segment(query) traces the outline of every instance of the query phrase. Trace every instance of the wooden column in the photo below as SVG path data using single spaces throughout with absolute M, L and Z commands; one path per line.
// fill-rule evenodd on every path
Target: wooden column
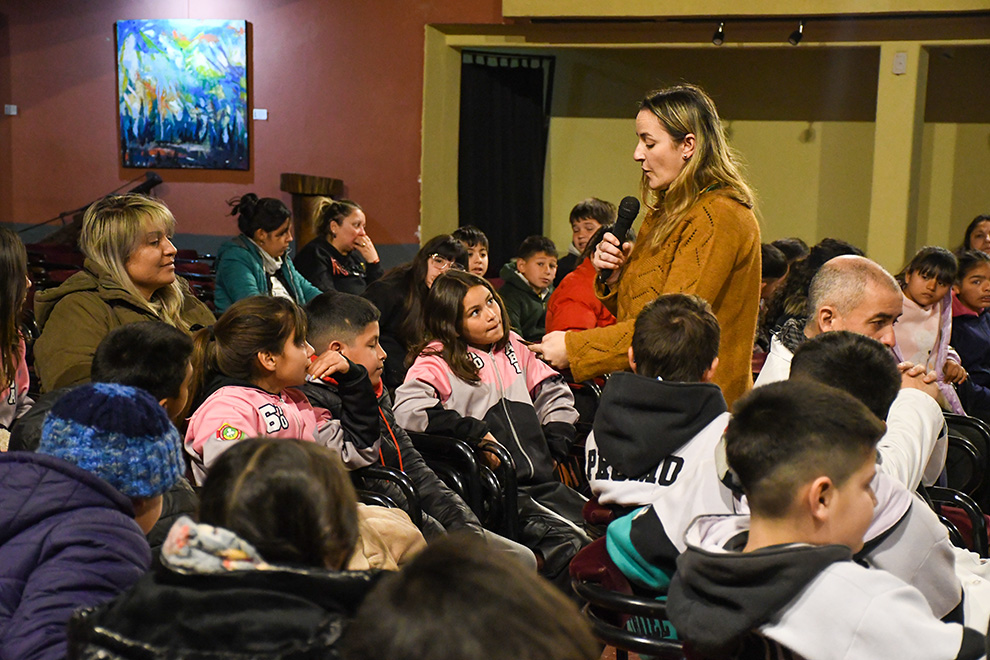
M 323 201 L 340 197 L 343 192 L 343 181 L 333 178 L 293 173 L 281 173 L 280 190 L 292 194 L 292 208 L 294 231 L 297 251 L 316 237 L 316 223 L 318 211 Z

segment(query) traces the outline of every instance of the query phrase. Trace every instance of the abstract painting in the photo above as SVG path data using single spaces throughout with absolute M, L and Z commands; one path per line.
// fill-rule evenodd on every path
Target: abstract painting
M 246 21 L 241 20 L 130 20 L 116 22 L 119 115 L 123 167 L 234 169 L 247 170 L 249 165 L 247 109 L 248 105 Z

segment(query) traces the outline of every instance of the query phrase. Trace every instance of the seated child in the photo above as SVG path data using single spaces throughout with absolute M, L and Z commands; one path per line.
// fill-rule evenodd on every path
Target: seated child
M 611 559 L 630 580 L 655 590 L 666 590 L 678 554 L 684 550 L 683 533 L 695 516 L 708 513 L 732 513 L 735 509 L 733 493 L 720 481 L 714 453 L 730 416 L 720 388 L 711 381 L 718 363 L 720 327 L 707 302 L 692 294 L 665 294 L 646 306 L 637 317 L 628 359 L 633 372 L 616 372 L 611 376 L 602 395 L 592 432 L 586 440 L 586 472 L 592 491 L 603 505 L 611 505 L 623 513 L 649 504 L 637 514 L 620 517 L 607 527 L 607 548 Z
M 554 286 L 558 286 L 567 275 L 574 270 L 581 261 L 591 238 L 601 227 L 615 223 L 617 215 L 617 209 L 614 204 L 597 198 L 591 197 L 580 202 L 572 208 L 569 218 L 572 231 L 572 240 L 568 247 L 568 254 L 559 260 Z
M 499 273 L 504 282 L 499 292 L 513 329 L 527 341 L 539 341 L 545 333 L 546 301 L 553 289 L 553 281 L 557 266 L 556 247 L 550 239 L 543 236 L 530 236 L 522 242 L 518 250 L 516 259 L 504 265 Z
M 479 229 L 472 225 L 462 225 L 452 232 L 451 236 L 462 243 L 468 250 L 468 271 L 482 277 L 486 277 L 489 265 L 489 242 L 487 236 Z
M 598 660 L 600 648 L 576 606 L 541 580 L 534 578 L 509 559 L 491 554 L 486 546 L 474 538 L 453 535 L 431 545 L 399 573 L 383 577 L 367 597 L 344 636 L 341 652 L 344 660 L 408 660 L 412 658 L 429 658 L 435 660 L 463 660 L 469 658 L 485 658 L 489 660 Z
M 79 613 L 72 621 L 69 634 L 78 657 L 118 657 L 123 649 L 141 649 L 140 657 L 203 657 L 300 658 L 333 657 L 343 629 L 381 573 L 377 571 L 343 571 L 356 547 L 359 534 L 356 495 L 338 454 L 314 443 L 287 439 L 250 439 L 236 444 L 217 459 L 203 487 L 199 524 L 186 517 L 174 524 L 162 553 L 162 562 L 130 591 L 95 611 Z
M 3 285 L 0 289 L 0 451 L 6 451 L 12 424 L 28 412 L 33 402 L 29 395 L 30 377 L 25 357 L 27 349 L 20 328 L 21 310 L 24 305 L 31 282 L 28 276 L 26 248 L 16 233 L 7 227 L 0 226 L 0 273 L 3 279 Z
M 159 403 L 174 424 L 183 424 L 192 377 L 191 355 L 193 348 L 191 337 L 176 328 L 160 321 L 144 321 L 125 325 L 110 332 L 98 345 L 92 363 L 91 377 L 93 382 L 115 383 L 139 388 L 151 394 Z M 195 512 L 198 501 L 190 483 L 181 476 L 170 489 L 164 493 L 161 516 L 147 536 L 153 552 L 156 556 L 174 520 L 181 515 L 191 515 Z M 51 391 L 41 396 L 34 406 L 12 429 L 11 450 L 36 451 L 40 442 L 43 423 L 46 415 L 55 403 L 73 388 L 67 387 Z
M 894 351 L 899 360 L 923 365 L 938 376 L 940 390 L 954 413 L 965 414 L 953 385 L 966 381 L 967 371 L 961 366 L 959 357 L 949 346 L 952 323 L 952 301 L 950 288 L 956 278 L 958 264 L 955 256 L 945 248 L 929 246 L 921 249 L 896 277 L 903 293 L 903 312 L 894 326 L 896 344 Z
M 852 561 L 872 520 L 876 501 L 871 487 L 876 473 L 876 445 L 885 425 L 852 395 L 817 383 L 798 380 L 774 383 L 753 391 L 737 403 L 726 433 L 726 457 L 744 490 L 751 509 L 751 516 L 703 516 L 688 529 L 688 548 L 679 558 L 668 596 L 668 615 L 694 658 L 733 658 L 797 656 L 810 660 L 849 658 L 981 658 L 988 652 L 984 635 L 957 624 L 938 621 L 920 591 L 882 570 L 866 568 Z
M 184 425 L 192 377 L 191 357 L 193 349 L 192 339 L 187 334 L 174 327 L 159 321 L 143 321 L 122 326 L 110 332 L 99 344 L 94 355 L 91 371 L 92 382 L 116 383 L 144 389 L 155 397 L 176 426 Z M 72 387 L 65 387 L 43 394 L 28 413 L 18 420 L 11 432 L 11 450 L 33 451 L 37 449 L 45 416 L 51 408 Z
M 877 502 L 872 523 L 866 533 L 864 549 L 857 554 L 857 559 L 887 571 L 919 589 L 928 601 L 934 614 L 944 620 L 963 622 L 961 581 L 957 575 L 954 548 L 949 540 L 946 528 L 926 502 L 888 474 L 878 470 L 873 486 Z M 823 334 L 807 341 L 796 350 L 791 367 L 791 379 L 804 379 L 831 386 L 853 395 L 880 419 L 884 419 L 900 390 L 901 378 L 896 359 L 890 350 L 876 340 L 846 331 L 837 331 Z M 971 573 L 965 581 L 979 597 L 966 600 L 972 617 L 977 606 L 984 611 L 989 605 L 985 592 L 990 583 Z M 982 625 L 967 617 L 966 622 L 979 629 L 986 629 L 987 616 L 984 612 Z
M 137 582 L 150 566 L 151 553 L 145 537 L 161 512 L 162 494 L 173 485 L 185 469 L 178 433 L 161 407 L 148 393 L 135 388 L 112 384 L 87 384 L 71 390 L 54 405 L 45 421 L 38 453 L 11 452 L 0 455 L 0 561 L 0 645 L 3 657 L 59 660 L 66 657 L 66 625 L 74 609 L 105 603 Z
M 968 373 L 968 381 L 958 390 L 962 405 L 968 414 L 990 422 L 990 314 L 984 313 L 990 305 L 990 257 L 981 251 L 970 250 L 960 254 L 958 258 L 959 268 L 953 290 L 952 310 L 951 345 L 958 352 L 962 365 Z
M 581 528 L 584 497 L 554 479 L 553 468 L 569 455 L 578 416 L 570 390 L 556 371 L 537 359 L 508 327 L 508 317 L 490 283 L 468 272 L 450 271 L 435 280 L 425 304 L 427 336 L 396 395 L 395 419 L 406 430 L 452 436 L 479 447 L 498 442 L 511 454 L 519 483 L 518 504 L 522 530 L 520 541 L 542 558 L 541 573 L 569 589 L 567 566 L 574 554 L 590 540 Z
M 311 361 L 314 351 L 306 341 L 306 318 L 303 310 L 287 298 L 255 296 L 236 301 L 218 320 L 215 326 L 198 331 L 193 338 L 198 352 L 193 366 L 201 375 L 195 379 L 204 399 L 189 420 L 185 438 L 185 449 L 192 458 L 192 473 L 200 486 L 213 463 L 222 452 L 245 438 L 263 435 L 280 438 L 298 438 L 317 442 L 338 452 L 349 468 L 368 466 L 378 456 L 379 434 L 375 395 L 364 369 L 351 363 L 336 351 L 326 351 Z M 338 421 L 325 409 L 313 407 L 297 388 L 309 377 L 319 378 L 334 375 L 344 396 L 353 399 L 353 405 L 345 405 L 346 416 Z
M 754 343 L 753 366 L 753 373 L 760 372 L 769 352 L 772 337 L 766 323 L 767 306 L 770 299 L 783 282 L 789 270 L 789 264 L 783 252 L 771 243 L 762 243 L 761 248 L 761 269 L 762 273 L 759 306 L 759 317 L 756 338 Z
M 607 225 L 599 229 L 586 244 L 580 260 L 570 274 L 558 284 L 547 300 L 547 310 L 545 328 L 548 333 L 554 331 L 581 330 L 612 325 L 616 322 L 615 316 L 609 311 L 595 293 L 594 283 L 597 273 L 591 260 L 597 246 L 601 241 L 605 233 L 613 231 L 614 225 Z M 631 243 L 636 238 L 630 230 L 625 240 Z
M 488 538 L 498 548 L 519 554 L 520 558 L 535 569 L 535 556 L 523 546 L 485 530 L 468 505 L 439 479 L 422 458 L 404 429 L 396 423 L 390 397 L 382 382 L 383 365 L 386 355 L 379 342 L 379 313 L 373 304 L 363 298 L 347 294 L 322 294 L 307 304 L 308 338 L 311 344 L 319 348 L 338 352 L 349 360 L 365 368 L 378 396 L 378 407 L 381 435 L 378 463 L 400 470 L 409 476 L 417 490 L 424 517 L 423 532 L 429 541 L 448 532 L 463 530 Z M 328 379 L 307 382 L 301 389 L 314 406 L 328 409 L 335 418 L 342 419 L 347 414 L 336 382 Z M 378 482 L 369 482 L 364 486 L 373 490 L 381 488 Z M 387 491 L 388 496 L 401 498 L 401 494 Z

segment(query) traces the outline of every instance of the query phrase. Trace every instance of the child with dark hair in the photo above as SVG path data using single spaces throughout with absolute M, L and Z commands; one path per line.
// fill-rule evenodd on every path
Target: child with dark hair
M 569 220 L 572 231 L 572 240 L 568 247 L 568 253 L 559 260 L 554 286 L 559 286 L 565 276 L 570 273 L 586 258 L 585 253 L 592 236 L 604 226 L 615 223 L 617 215 L 617 209 L 615 205 L 607 201 L 593 197 L 584 200 L 575 205 L 570 212 Z
M 550 239 L 543 236 L 531 236 L 524 240 L 517 251 L 516 258 L 503 266 L 499 275 L 504 281 L 499 293 L 511 322 L 512 328 L 528 341 L 539 341 L 545 333 L 546 302 L 553 289 L 553 284 L 557 266 L 557 258 L 556 247 Z
M 98 610 L 78 614 L 69 626 L 73 657 L 186 657 L 333 658 L 343 630 L 380 574 L 376 571 L 343 570 L 358 545 L 359 529 L 356 495 L 338 455 L 311 442 L 285 439 L 250 439 L 237 444 L 218 459 L 203 488 L 199 524 L 186 517 L 174 524 L 162 554 L 162 562 L 130 591 Z
M 487 236 L 479 229 L 472 225 L 463 225 L 452 231 L 451 236 L 462 243 L 468 251 L 468 264 L 467 271 L 486 278 L 489 266 L 489 242 Z
M 697 519 L 687 531 L 688 550 L 680 556 L 668 596 L 668 615 L 693 656 L 707 659 L 793 656 L 814 660 L 860 657 L 981 658 L 987 653 L 987 639 L 977 631 L 937 620 L 920 591 L 882 570 L 865 568 L 851 560 L 863 547 L 876 502 L 871 486 L 876 472 L 876 443 L 884 431 L 884 424 L 850 394 L 816 383 L 796 380 L 774 383 L 754 390 L 736 404 L 725 439 L 728 462 L 741 483 L 751 509 L 750 516 L 707 516 Z
M 877 502 L 872 523 L 866 533 L 864 549 L 856 554 L 856 559 L 887 571 L 919 589 L 928 601 L 933 613 L 944 620 L 964 622 L 960 580 L 966 572 L 965 566 L 977 563 L 963 556 L 957 578 L 955 550 L 948 538 L 947 531 L 927 503 L 891 476 L 879 470 L 872 485 Z M 822 334 L 802 344 L 795 353 L 789 377 L 831 386 L 851 394 L 880 419 L 885 419 L 901 387 L 901 374 L 895 357 L 888 348 L 874 339 L 846 331 L 837 331 Z M 990 584 L 970 571 L 963 581 L 975 598 L 967 598 L 966 622 L 978 629 L 986 629 L 988 600 L 986 591 Z
M 142 390 L 117 384 L 86 384 L 69 391 L 52 408 L 45 421 L 38 453 L 10 452 L 0 455 L 0 562 L 0 624 L 3 654 L 12 658 L 59 659 L 66 657 L 66 625 L 74 609 L 105 603 L 137 582 L 150 566 L 151 552 L 145 536 L 160 515 L 163 495 L 185 470 L 178 433 L 154 398 Z
M 392 269 L 376 282 L 372 283 L 362 295 L 373 303 L 380 312 L 381 342 L 387 354 L 383 379 L 386 387 L 392 391 L 401 384 L 404 378 L 412 349 L 424 337 L 424 326 L 423 305 L 431 286 L 438 276 L 451 269 L 466 270 L 468 265 L 467 250 L 461 242 L 446 233 L 432 238 L 421 247 L 410 263 Z
M 462 530 L 484 537 L 501 550 L 512 552 L 526 564 L 536 568 L 534 553 L 519 544 L 486 531 L 470 508 L 458 495 L 451 491 L 427 465 L 404 429 L 396 423 L 390 396 L 381 381 L 385 354 L 379 342 L 378 310 L 368 300 L 346 294 L 322 294 L 309 303 L 306 308 L 308 320 L 308 339 L 312 345 L 341 353 L 344 357 L 365 368 L 377 395 L 381 432 L 378 463 L 403 471 L 410 477 L 416 489 L 424 515 L 423 533 L 431 541 L 447 532 Z M 345 415 L 338 384 L 330 379 L 308 381 L 302 388 L 312 405 L 328 409 L 337 419 Z M 385 489 L 386 483 L 370 482 L 364 486 L 373 490 Z M 386 489 L 385 494 L 401 500 L 401 493 Z
M 213 464 L 222 453 L 244 439 L 262 435 L 279 438 L 297 438 L 313 441 L 336 450 L 348 467 L 355 468 L 370 464 L 378 454 L 379 436 L 374 394 L 363 368 L 350 362 L 336 351 L 325 351 L 315 358 L 313 349 L 306 341 L 307 324 L 304 311 L 291 301 L 276 297 L 255 296 L 237 302 L 224 313 L 213 327 L 200 330 L 194 337 L 196 352 L 193 359 L 197 394 L 192 398 L 202 401 L 189 420 L 185 438 L 185 449 L 192 458 L 192 473 L 198 484 L 202 483 Z M 298 389 L 309 378 L 320 378 L 333 375 L 354 405 L 346 406 L 344 418 L 336 419 L 325 409 L 313 407 Z
M 584 497 L 553 478 L 554 467 L 569 455 L 578 416 L 571 392 L 558 373 L 537 358 L 508 327 L 508 317 L 489 281 L 472 274 L 453 270 L 436 279 L 425 304 L 426 337 L 403 383 L 396 392 L 395 418 L 407 430 L 459 438 L 478 448 L 500 443 L 511 456 L 519 482 L 518 504 L 521 526 L 520 541 L 542 558 L 541 574 L 560 581 L 561 588 L 570 589 L 566 567 L 574 554 L 590 540 L 581 528 Z
M 22 309 L 31 283 L 28 276 L 26 248 L 16 233 L 6 227 L 0 226 L 0 451 L 6 451 L 12 425 L 30 410 L 33 402 L 28 393 L 30 380 L 26 357 L 26 346 L 20 327 Z
M 924 365 L 928 371 L 935 371 L 939 380 L 939 389 L 954 412 L 965 414 L 953 385 L 963 383 L 967 377 L 966 370 L 961 366 L 959 357 L 949 344 L 952 325 L 952 309 L 951 286 L 955 280 L 958 264 L 955 256 L 945 248 L 930 246 L 921 249 L 896 277 L 903 291 L 903 312 L 894 327 L 896 342 L 894 352 L 901 361 Z
M 215 306 L 218 315 L 238 300 L 255 295 L 267 295 L 284 297 L 303 305 L 321 291 L 297 271 L 288 255 L 289 248 L 293 238 L 291 212 L 283 202 L 274 198 L 258 198 L 253 192 L 227 201 L 232 208 L 231 215 L 238 216 L 239 235 L 220 246 L 215 264 L 216 276 Z
M 601 650 L 576 606 L 544 581 L 528 575 L 509 559 L 491 554 L 486 546 L 473 538 L 452 536 L 433 544 L 398 574 L 385 576 L 366 598 L 344 637 L 341 654 L 345 660 L 409 660 L 415 658 L 429 658 L 433 660 L 464 660 L 468 658 L 485 658 L 489 660 L 597 660 Z
M 795 237 L 774 240 L 770 243 L 783 253 L 787 261 L 788 266 L 808 256 L 810 251 L 809 247 L 806 242 L 799 238 Z
M 753 371 L 755 375 L 760 372 L 770 350 L 772 336 L 765 323 L 765 319 L 768 301 L 783 282 L 788 273 L 790 265 L 786 255 L 772 243 L 762 243 L 761 248 L 761 270 L 760 308 L 753 354 Z
M 597 246 L 603 239 L 605 233 L 613 231 L 613 225 L 602 226 L 587 242 L 584 251 L 572 272 L 558 284 L 547 300 L 545 332 L 589 329 L 597 327 L 605 327 L 615 323 L 615 317 L 595 294 L 594 283 L 597 273 L 591 259 Z M 623 240 L 630 243 L 634 242 L 635 236 L 631 230 Z
M 962 405 L 968 414 L 990 422 L 990 314 L 985 313 L 990 306 L 990 256 L 980 250 L 968 250 L 958 256 L 958 271 L 953 289 L 952 310 L 951 345 L 957 351 L 969 380 L 960 387 L 959 394 Z
M 637 317 L 628 359 L 633 372 L 612 373 L 602 395 L 592 432 L 586 440 L 586 473 L 592 490 L 600 502 L 623 514 L 647 506 L 635 513 L 618 518 L 607 527 L 607 551 L 619 569 L 634 583 L 659 591 L 665 590 L 675 569 L 676 556 L 684 550 L 683 532 L 695 516 L 711 513 L 731 513 L 736 509 L 733 493 L 720 482 L 715 462 L 715 449 L 730 417 L 720 388 L 711 382 L 718 363 L 720 327 L 707 302 L 692 294 L 664 294 L 645 307 Z

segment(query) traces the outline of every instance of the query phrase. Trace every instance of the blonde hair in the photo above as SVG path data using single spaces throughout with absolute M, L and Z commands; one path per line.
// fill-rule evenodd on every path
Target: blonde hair
M 684 84 L 650 92 L 641 103 L 640 111 L 648 110 L 658 119 L 661 126 L 678 145 L 689 134 L 695 135 L 694 153 L 666 191 L 650 190 L 645 172 L 641 181 L 641 195 L 644 203 L 654 215 L 660 215 L 661 221 L 653 240 L 656 245 L 667 238 L 702 193 L 717 189 L 750 209 L 755 205 L 754 193 L 743 178 L 737 155 L 729 146 L 714 103 L 699 86 Z
M 126 262 L 150 227 L 161 230 L 168 238 L 174 234 L 175 220 L 168 208 L 160 201 L 143 195 L 127 194 L 109 196 L 94 203 L 85 211 L 79 238 L 79 246 L 84 255 L 109 274 L 112 279 L 139 300 L 162 321 L 184 331 L 189 331 L 189 325 L 180 317 L 188 287 L 181 278 L 155 291 L 150 301 L 146 301 L 127 273 Z

